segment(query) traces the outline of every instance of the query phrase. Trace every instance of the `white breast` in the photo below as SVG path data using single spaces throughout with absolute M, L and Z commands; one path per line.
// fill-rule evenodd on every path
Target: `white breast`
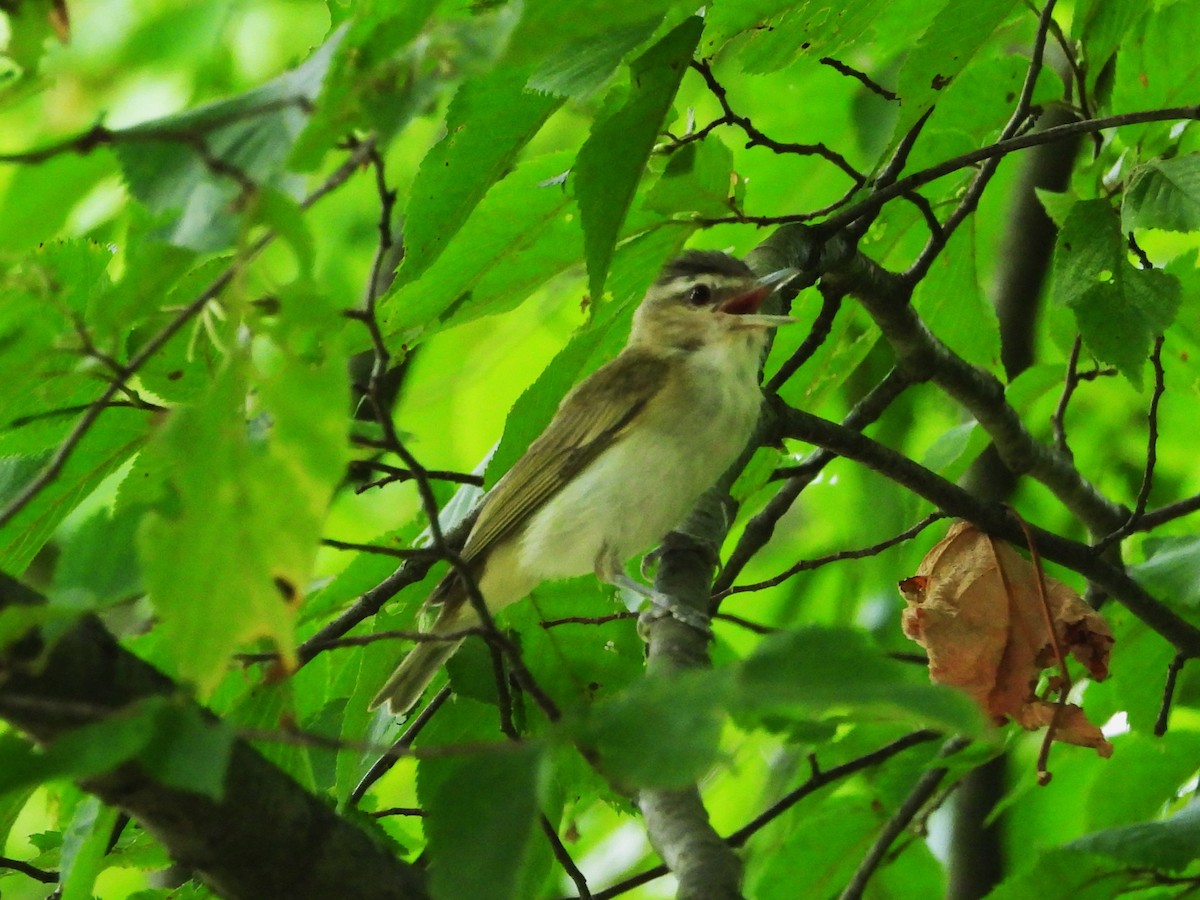
M 591 573 L 603 547 L 611 548 L 623 561 L 651 548 L 686 516 L 703 492 L 713 485 L 748 444 L 763 399 L 757 382 L 758 342 L 747 340 L 751 335 L 737 334 L 736 341 L 694 351 L 681 358 L 684 374 L 655 397 L 625 437 L 608 449 L 532 516 L 520 541 L 521 565 L 543 581 Z

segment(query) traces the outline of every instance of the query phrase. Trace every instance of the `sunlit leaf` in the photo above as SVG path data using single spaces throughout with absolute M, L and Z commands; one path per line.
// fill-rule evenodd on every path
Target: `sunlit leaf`
M 689 18 L 631 64 L 631 84 L 629 93 L 620 107 L 596 124 L 579 154 L 573 171 L 583 227 L 591 296 L 601 298 L 616 241 L 651 152 L 703 27 L 700 18 Z

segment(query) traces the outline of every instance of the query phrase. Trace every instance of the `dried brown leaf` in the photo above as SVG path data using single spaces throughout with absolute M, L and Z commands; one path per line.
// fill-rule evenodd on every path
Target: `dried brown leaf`
M 1112 750 L 1098 728 L 1087 721 L 1079 707 L 1040 700 L 1034 693 L 1042 670 L 1058 662 L 1039 593 L 1037 568 L 1005 543 L 992 539 L 967 522 L 957 520 L 920 563 L 917 575 L 899 583 L 907 605 L 902 617 L 905 634 L 928 651 L 931 680 L 963 689 L 998 724 L 1010 718 L 1029 730 L 1048 726 L 1059 708 L 1054 739 L 1095 748 L 1104 757 Z M 1106 678 L 1113 635 L 1105 620 L 1069 587 L 1047 576 L 1044 580 L 1047 603 L 1061 649 L 1082 663 L 1095 681 Z

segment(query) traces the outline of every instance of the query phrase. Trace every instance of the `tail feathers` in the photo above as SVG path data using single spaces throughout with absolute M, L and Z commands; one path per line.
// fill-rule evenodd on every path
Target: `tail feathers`
M 454 641 L 428 641 L 420 643 L 409 652 L 371 702 L 370 708 L 374 709 L 386 703 L 393 714 L 402 715 L 408 712 L 417 702 L 437 672 L 462 644 L 462 639 Z

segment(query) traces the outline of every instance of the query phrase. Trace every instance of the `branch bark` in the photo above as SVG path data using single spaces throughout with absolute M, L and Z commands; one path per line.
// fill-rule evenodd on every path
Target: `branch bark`
M 178 863 L 194 871 L 221 897 L 251 900 L 336 897 L 363 900 L 425 900 L 424 876 L 296 783 L 241 739 L 233 747 L 221 801 L 164 785 L 132 762 L 80 782 L 80 787 L 130 815 L 152 834 Z M 93 617 L 85 617 L 50 645 L 36 631 L 0 654 L 0 716 L 41 743 L 51 742 L 82 722 L 63 711 L 82 707 L 116 711 L 142 698 L 180 692 L 170 679 L 123 648 Z M 7 575 L 0 575 L 0 608 L 45 601 Z
M 741 900 L 741 859 L 711 825 L 696 786 L 675 790 L 644 790 L 636 798 L 653 846 L 678 880 L 677 900 Z M 718 552 L 727 527 L 722 488 L 718 487 L 704 496 L 680 533 L 669 534 L 661 550 L 655 588 L 702 616 L 708 613 L 708 598 Z M 644 630 L 648 641 L 647 677 L 669 677 L 676 673 L 710 666 L 706 636 L 695 628 L 667 616 L 646 623 Z

